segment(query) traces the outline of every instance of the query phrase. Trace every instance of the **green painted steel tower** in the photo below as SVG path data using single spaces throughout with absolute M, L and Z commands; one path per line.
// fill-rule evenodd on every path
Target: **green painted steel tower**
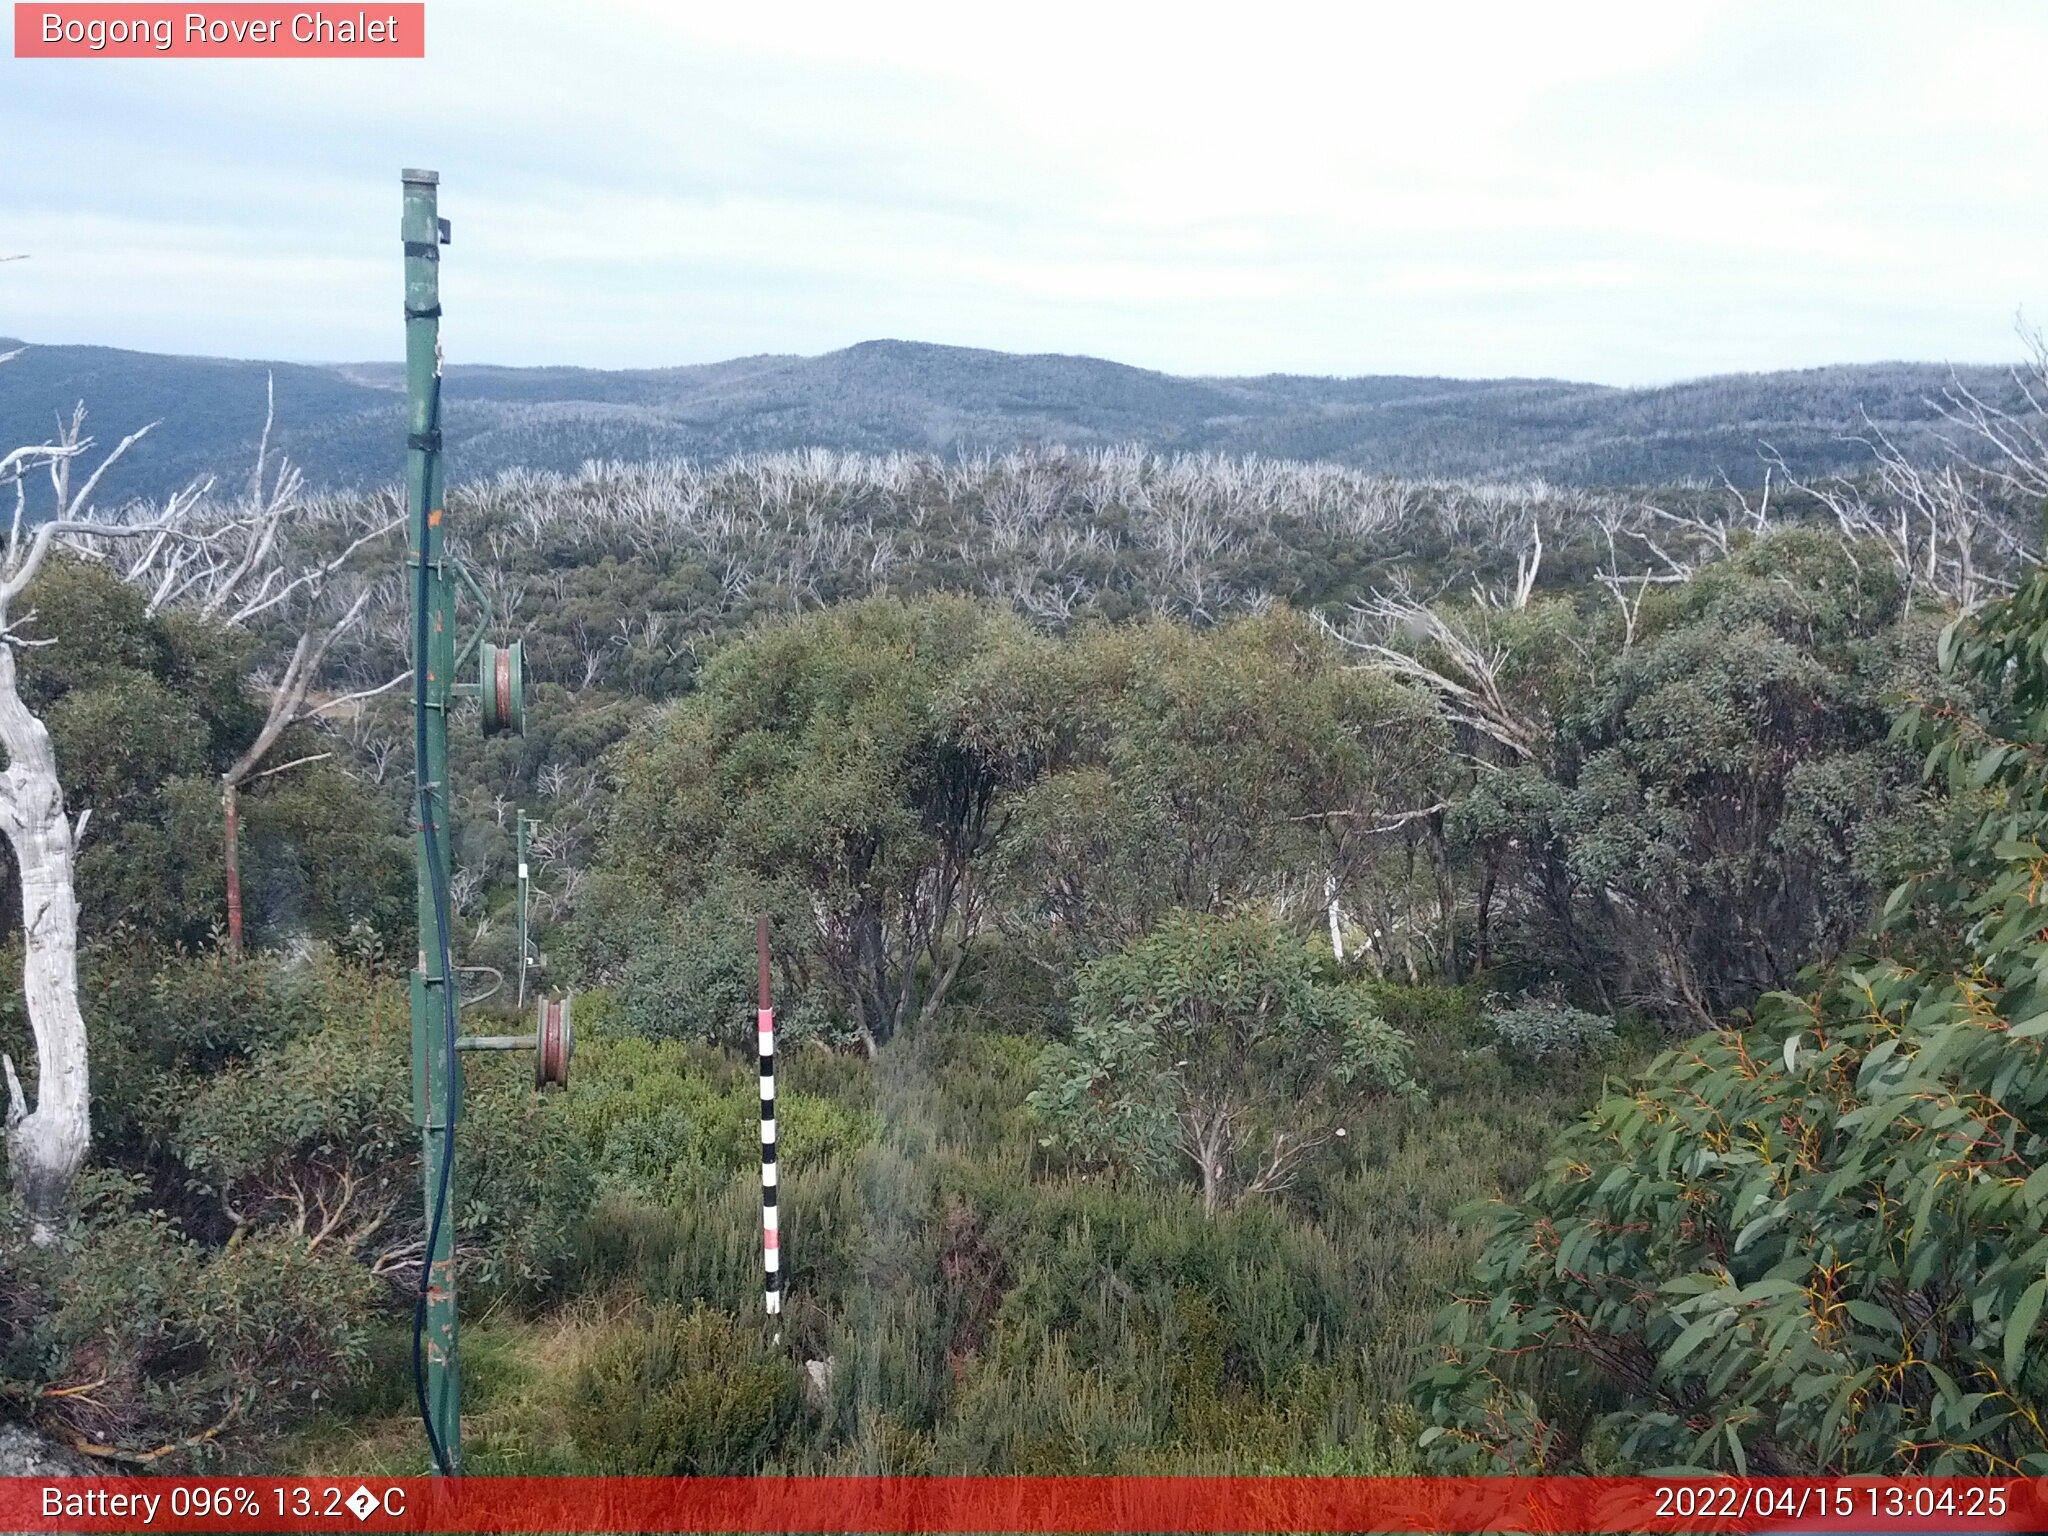
M 460 1036 L 459 968 L 453 964 L 450 881 L 448 720 L 456 699 L 475 699 L 484 735 L 524 734 L 522 642 L 493 643 L 485 638 L 495 619 L 486 591 L 447 549 L 440 410 L 439 259 L 450 228 L 437 214 L 438 175 L 430 170 L 402 172 L 408 405 L 406 482 L 411 596 L 418 890 L 418 963 L 411 977 L 413 1116 L 421 1134 L 426 1234 L 415 1316 L 413 1363 L 417 1403 L 437 1472 L 453 1476 L 461 1470 L 460 1385 L 456 1293 L 455 1133 L 462 1103 L 458 1052 L 534 1051 L 536 1090 L 566 1087 L 574 1043 L 571 998 L 540 995 L 533 1035 Z M 537 823 L 522 814 L 518 823 L 521 975 L 518 1006 L 524 1006 L 529 959 L 527 837 Z M 456 642 L 457 585 L 470 592 L 478 612 L 477 628 L 459 649 Z M 458 684 L 455 676 L 476 659 L 476 681 Z
M 428 1236 L 416 1316 L 414 1365 L 419 1406 L 439 1472 L 460 1472 L 460 1377 L 454 1263 L 454 1133 L 461 1087 L 454 1049 L 456 1002 L 451 962 L 448 750 L 447 723 L 454 696 L 455 588 L 445 553 L 444 475 L 441 459 L 439 254 L 450 233 L 437 214 L 438 173 L 424 170 L 402 172 L 408 410 L 407 487 L 410 564 L 414 606 L 414 699 L 419 963 L 411 977 L 413 1111 L 421 1132 Z

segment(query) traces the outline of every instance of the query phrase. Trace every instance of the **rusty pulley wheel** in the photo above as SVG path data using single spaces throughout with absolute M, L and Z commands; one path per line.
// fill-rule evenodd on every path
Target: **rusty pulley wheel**
M 543 998 L 538 1005 L 535 1057 L 536 1087 L 566 1087 L 574 1044 L 571 997 Z
M 502 647 L 486 641 L 479 646 L 479 691 L 483 730 L 486 735 L 524 734 L 524 686 L 522 645 L 516 640 Z

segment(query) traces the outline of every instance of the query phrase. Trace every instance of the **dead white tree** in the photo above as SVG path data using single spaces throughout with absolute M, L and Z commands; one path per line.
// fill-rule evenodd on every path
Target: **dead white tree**
M 1614 508 L 1601 511 L 1595 519 L 1605 538 L 1608 556 L 1606 564 L 1595 572 L 1595 580 L 1616 602 L 1623 624 L 1623 650 L 1631 649 L 1636 637 L 1642 604 L 1648 592 L 1655 586 L 1684 583 L 1693 574 L 1694 566 L 1671 555 L 1666 548 L 1640 527 L 1632 525 L 1625 510 Z M 1617 536 L 1641 542 L 1658 561 L 1658 568 L 1625 571 Z M 1724 556 L 1727 550 L 1725 525 L 1719 525 L 1719 549 Z M 1702 523 L 1711 545 L 1716 529 Z M 1651 506 L 1645 510 L 1657 518 L 1668 515 Z
M 1379 666 L 1435 696 L 1447 716 L 1502 747 L 1513 761 L 1529 761 L 1538 755 L 1546 724 L 1526 711 L 1513 696 L 1506 680 L 1507 648 L 1478 633 L 1472 633 L 1435 608 L 1403 595 L 1379 594 L 1354 608 L 1355 619 L 1384 639 L 1367 639 L 1332 628 L 1330 632 L 1345 645 L 1364 652 Z
M 1475 602 L 1481 607 L 1497 607 L 1519 612 L 1527 608 L 1533 595 L 1544 552 L 1539 520 L 1532 515 L 1529 527 L 1529 542 L 1517 555 L 1517 573 L 1512 592 L 1497 592 L 1483 585 L 1475 578 L 1472 584 Z
M 14 1060 L 0 1054 L 7 1092 L 5 1139 L 14 1191 L 30 1219 L 32 1241 L 45 1246 L 55 1243 L 68 1192 L 90 1146 L 90 1078 L 87 1039 L 78 999 L 75 858 L 91 812 L 89 807 L 73 820 L 68 812 L 49 728 L 23 701 L 17 683 L 16 655 L 22 647 L 61 643 L 61 637 L 32 637 L 33 610 L 22 607 L 52 554 L 62 547 L 90 554 L 111 540 L 172 535 L 193 502 L 190 493 L 174 499 L 160 517 L 147 522 L 116 524 L 92 517 L 92 496 L 105 474 L 149 428 L 130 435 L 105 456 L 81 487 L 72 487 L 72 466 L 93 446 L 78 410 L 54 442 L 13 450 L 0 459 L 0 486 L 16 488 L 16 510 L 0 565 L 0 746 L 8 760 L 0 775 L 0 828 L 14 853 L 20 883 L 24 949 L 24 996 L 35 1053 L 35 1103 L 32 1110 Z M 55 494 L 53 512 L 30 531 L 24 529 L 25 478 L 35 468 L 46 469 Z
M 2022 505 L 2037 506 L 2048 497 L 2048 339 L 2039 328 L 2020 327 L 2020 334 L 2027 356 L 2010 374 L 2019 406 L 2010 409 L 1984 399 L 1954 372 L 1936 408 L 1951 429 L 1980 450 L 1973 457 L 1999 487 Z M 1962 447 L 1951 438 L 1951 447 Z
M 365 710 L 322 715 L 323 722 L 347 743 L 357 761 L 365 767 L 372 783 L 382 784 L 407 743 L 399 733 L 384 728 L 373 712 Z
M 2023 332 L 2029 360 L 2011 371 L 2014 405 L 1992 402 L 1954 375 L 1940 398 L 1926 402 L 1942 421 L 1945 455 L 1933 462 L 1913 457 L 1864 412 L 1862 432 L 1849 438 L 1870 450 L 1871 468 L 1861 475 L 1797 482 L 1774 455 L 1774 465 L 1833 517 L 1846 547 L 1865 542 L 1882 548 L 1904 581 L 1908 601 L 1926 593 L 1952 612 L 1968 613 L 2013 589 L 2021 572 L 2041 558 L 2036 512 L 2048 493 L 2048 345 L 2039 332 Z
M 1795 483 L 1833 517 L 1845 545 L 1874 544 L 1883 550 L 1903 580 L 1908 602 L 1925 593 L 1954 613 L 1968 613 L 2014 586 L 2013 570 L 2032 562 L 2036 551 L 2019 526 L 1988 503 L 1982 471 L 1960 459 L 1930 465 L 1909 457 L 1882 428 L 1866 419 L 1866 435 L 1859 438 L 1872 451 L 1872 470 L 1858 478 L 1843 476 Z

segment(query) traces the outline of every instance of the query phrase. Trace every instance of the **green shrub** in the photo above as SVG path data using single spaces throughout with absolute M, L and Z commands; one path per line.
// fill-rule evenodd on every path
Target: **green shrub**
M 572 937 L 573 948 L 606 959 L 600 973 L 609 980 L 610 1000 L 604 1027 L 616 1033 L 737 1048 L 750 1054 L 755 1044 L 758 997 L 757 916 L 763 905 L 762 895 L 744 882 L 720 881 L 683 903 L 651 902 L 631 879 L 610 873 L 599 880 L 599 912 L 576 920 L 579 930 L 603 920 L 624 926 L 624 934 Z M 790 970 L 784 965 L 774 975 L 778 1046 L 791 1049 L 812 1039 L 842 1042 L 847 1035 L 816 992 L 792 991 Z
M 1088 966 L 1081 974 L 1073 1041 L 1047 1047 L 1031 1105 L 1057 1139 L 1083 1157 L 1154 1177 L 1192 1172 L 1209 1214 L 1252 1194 L 1280 1194 L 1334 1152 L 1374 1091 L 1417 1097 L 1421 1091 L 1410 1074 L 1413 1042 L 1384 1022 L 1367 988 L 1323 980 L 1307 946 L 1263 917 L 1174 912 L 1145 937 Z
M 211 1252 L 193 1241 L 161 1212 L 138 1208 L 135 1184 L 102 1173 L 86 1179 L 73 1228 L 63 1250 L 34 1250 L 14 1230 L 0 1230 L 0 1313 L 6 1376 L 51 1428 L 119 1447 L 145 1450 L 172 1444 L 186 1458 L 209 1456 L 228 1438 L 267 1434 L 316 1408 L 359 1377 L 384 1287 L 341 1249 L 319 1247 L 297 1232 L 278 1228 Z M 45 1385 L 87 1390 L 42 1394 Z
M 1381 1012 L 1389 1024 L 1413 1037 L 1419 1044 L 1477 1044 L 1483 1032 L 1480 988 L 1475 982 L 1457 986 L 1438 984 L 1408 985 L 1385 979 L 1375 982 L 1373 989 Z
M 797 1369 L 784 1352 L 770 1347 L 758 1326 L 701 1306 L 688 1312 L 659 1306 L 623 1319 L 578 1371 L 571 1392 L 570 1422 L 575 1442 L 595 1467 L 612 1475 L 746 1475 L 760 1472 L 798 1424 L 802 1401 Z
M 191 1193 L 204 1200 L 220 1234 L 283 1224 L 371 1263 L 386 1264 L 421 1232 L 418 1132 L 411 1122 L 409 1031 L 404 997 L 397 987 L 321 961 L 292 966 L 244 961 L 241 968 L 271 978 L 267 1007 L 298 1009 L 293 1036 L 209 1073 L 177 1072 L 166 1077 L 151 1102 L 156 1143 L 176 1162 Z M 463 1264 L 466 1279 L 495 1291 L 529 1293 L 540 1289 L 568 1254 L 573 1224 L 591 1197 L 589 1161 L 559 1102 L 535 1096 L 526 1060 L 464 1058 L 465 1096 L 458 1137 Z
M 570 1259 L 577 1224 L 595 1196 L 597 1182 L 588 1152 L 568 1119 L 565 1102 L 573 1086 L 560 1098 L 533 1090 L 530 1059 L 522 1056 L 469 1067 L 458 1139 L 458 1194 L 466 1279 L 490 1295 L 535 1296 L 546 1292 Z M 419 1181 L 410 1175 L 408 1197 Z
M 758 909 L 775 913 L 778 955 L 810 980 L 834 1022 L 882 1042 L 903 1022 L 935 1014 L 972 946 L 959 914 L 980 904 L 990 849 L 1002 825 L 994 797 L 1031 770 L 1017 737 L 980 739 L 988 710 L 973 706 L 1042 645 L 1013 614 L 951 596 L 906 602 L 880 596 L 768 625 L 718 652 L 701 673 L 698 688 L 623 741 L 612 756 L 619 788 L 606 841 L 607 887 L 623 915 L 703 913 L 703 946 L 636 969 L 633 987 L 658 1005 L 656 1023 L 690 1017 L 723 1033 L 752 1012 L 744 954 Z M 708 1020 L 696 999 L 674 995 L 676 985 L 706 984 Z M 603 935 L 593 935 L 589 952 L 610 948 Z
M 343 1249 L 313 1245 L 296 1231 L 278 1229 L 259 1233 L 202 1261 L 179 1310 L 179 1321 L 202 1341 L 246 1417 L 278 1425 L 320 1403 L 355 1378 L 366 1361 L 371 1325 L 389 1289 Z
M 602 1037 L 579 1044 L 576 1084 L 563 1106 L 601 1177 L 643 1199 L 662 1204 L 702 1187 L 704 1174 L 721 1175 L 759 1168 L 759 1079 L 753 1063 L 706 1046 L 627 1035 Z M 777 1110 L 780 1156 L 785 1166 L 820 1161 L 857 1150 L 876 1133 L 874 1114 L 790 1087 L 786 1073 L 778 1088 Z M 836 1079 L 844 1074 L 827 1058 L 823 1063 Z
M 735 1044 L 752 1032 L 757 998 L 751 932 L 743 940 L 738 933 L 659 938 L 637 949 L 620 969 L 614 988 L 613 1028 L 649 1038 Z
M 1615 1045 L 1616 1035 L 1613 1019 L 1550 1000 L 1528 1000 L 1489 1012 L 1487 1021 L 1503 1054 L 1522 1063 L 1537 1066 L 1581 1061 L 1599 1056 Z
M 1164 1392 L 1145 1393 L 1077 1364 L 1064 1341 L 1056 1337 L 1021 1368 L 985 1368 L 970 1379 L 937 1434 L 931 1467 L 938 1473 L 1042 1476 L 1108 1473 L 1119 1470 L 1126 1457 L 1162 1438 L 1170 1420 Z M 1154 1387 L 1165 1386 L 1155 1355 L 1152 1361 Z

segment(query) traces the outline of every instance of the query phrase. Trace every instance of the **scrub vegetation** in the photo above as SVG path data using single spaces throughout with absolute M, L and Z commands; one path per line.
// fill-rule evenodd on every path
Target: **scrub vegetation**
M 1092 1472 L 1724 1469 L 2048 1474 L 2048 1007 L 2039 996 L 2048 842 L 2048 570 L 2038 563 L 2048 464 L 2040 419 L 1952 400 L 1950 427 L 2006 435 L 2004 460 L 1882 445 L 1856 474 L 1630 492 L 1383 478 L 1328 464 L 1091 449 L 959 458 L 814 452 L 508 474 L 461 488 L 449 519 L 529 664 L 528 734 L 491 740 L 456 721 L 455 905 L 461 964 L 511 968 L 514 813 L 530 812 L 546 984 L 574 990 L 579 1045 L 567 1090 L 537 1095 L 524 1059 L 468 1056 L 459 1195 L 468 1468 L 488 1472 Z M 337 609 L 260 611 L 237 623 L 152 596 L 111 540 L 73 539 L 45 565 L 9 636 L 22 704 L 47 726 L 77 838 L 79 1008 L 91 1059 L 93 1144 L 50 1242 L 15 1201 L 0 1221 L 0 1413 L 116 1465 L 418 1471 L 408 1334 L 422 1238 L 405 985 L 413 953 L 408 708 L 397 690 L 407 622 L 376 495 L 273 490 L 300 565 L 335 572 Z M 774 923 L 785 1313 L 762 1315 L 752 990 L 754 913 Z M 296 643 L 327 634 L 313 682 L 238 795 L 244 942 L 227 943 L 221 784 L 270 724 Z M 19 978 L 36 948 L 9 868 L 0 1040 L 35 1102 L 39 1042 Z M 200 527 L 244 504 L 209 495 L 187 509 Z M 502 990 L 469 1015 L 516 1028 Z

